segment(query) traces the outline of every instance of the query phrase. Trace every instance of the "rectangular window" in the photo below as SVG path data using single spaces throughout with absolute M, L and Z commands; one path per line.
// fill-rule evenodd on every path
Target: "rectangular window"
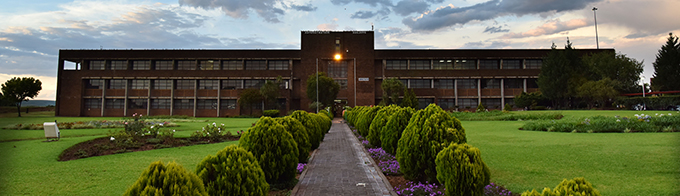
M 91 80 L 86 80 L 85 84 L 85 88 L 88 89 L 103 89 L 104 85 L 104 80 L 98 79 L 89 79 Z
M 484 60 L 480 60 L 480 69 L 499 69 L 500 67 L 500 65 L 499 60 L 485 59 Z
M 447 110 L 451 110 L 455 109 L 455 99 L 438 99 L 438 104 L 442 109 Z
M 478 86 L 477 81 L 476 79 L 460 79 L 458 80 L 457 81 L 458 89 L 477 89 Z
M 172 89 L 172 80 L 153 80 L 153 89 Z
M 434 68 L 434 69 L 438 70 L 447 69 L 454 69 L 453 65 L 453 61 L 449 59 L 447 60 L 441 59 L 443 60 L 434 60 L 433 64 Z
M 542 65 L 542 59 L 526 59 L 525 61 L 526 69 L 540 69 Z
M 109 79 L 109 84 L 107 89 L 125 89 L 126 84 L 126 80 L 114 79 L 110 80 Z
M 97 109 L 101 108 L 101 99 L 95 98 L 94 99 L 90 98 L 88 99 L 84 99 L 85 110 L 86 109 Z
M 175 89 L 194 89 L 195 87 L 195 80 L 176 80 L 176 84 Z
M 199 80 L 199 89 L 218 89 L 219 82 L 218 84 L 218 81 L 220 80 Z
M 341 90 L 349 88 L 348 87 L 348 80 L 346 79 L 334 79 L 336 83 L 337 82 L 340 86 L 340 88 Z
M 268 61 L 269 65 L 269 70 L 288 70 L 288 68 L 289 62 L 286 60 L 270 60 L 272 61 Z
M 406 70 L 408 66 L 408 61 L 406 60 L 386 60 L 386 69 L 389 70 Z
M 515 106 L 514 99 L 515 98 L 506 98 L 505 103 L 511 105 L 513 107 Z
M 486 107 L 487 108 L 496 108 L 496 109 L 500 108 L 501 103 L 501 99 L 499 98 L 488 98 L 486 99 L 482 99 L 482 105 Z
M 504 79 L 504 88 L 509 89 L 522 89 L 523 87 L 523 79 Z
M 112 70 L 127 70 L 127 61 L 111 61 L 109 65 L 110 65 L 109 69 Z
M 124 107 L 124 99 L 105 99 L 105 108 L 108 109 L 123 109 Z
M 245 70 L 266 70 L 266 61 L 264 60 L 246 60 L 245 63 Z
M 423 109 L 427 107 L 430 104 L 434 103 L 434 99 L 432 98 L 418 98 L 418 107 L 419 109 Z
M 482 79 L 481 82 L 481 88 L 484 89 L 500 89 L 500 79 Z
M 236 109 L 237 104 L 237 100 L 235 99 L 221 99 L 220 102 L 220 108 L 223 109 Z
M 199 64 L 200 70 L 219 70 L 219 61 L 207 60 L 203 60 L 198 62 L 200 63 Z
M 460 60 L 455 60 L 454 65 L 454 69 L 477 69 L 477 67 L 476 60 L 464 59 Z
M 537 83 L 537 79 L 535 78 L 528 78 L 527 80 L 526 78 L 527 88 L 539 88 Z
M 171 104 L 170 99 L 152 99 L 151 102 L 151 108 L 154 109 L 170 109 Z
M 243 61 L 239 60 L 227 60 L 223 61 L 223 70 L 243 70 Z
M 222 89 L 242 89 L 243 87 L 242 80 L 228 79 L 230 80 L 222 80 Z
M 155 61 L 155 70 L 173 70 L 173 61 Z
M 347 61 L 330 61 L 328 65 L 328 76 L 332 78 L 347 78 Z
M 474 98 L 459 98 L 458 101 L 459 108 L 476 108 L 478 105 L 478 99 Z
M 136 61 L 132 61 L 132 66 L 133 70 L 150 70 L 150 61 L 138 60 L 134 60 Z
M 131 89 L 149 89 L 150 80 L 144 80 L 134 79 L 133 81 L 132 79 Z
M 521 69 L 521 60 L 517 59 L 503 59 L 502 62 L 502 68 L 505 69 Z
M 92 70 L 105 70 L 106 61 L 102 60 L 92 60 L 94 61 L 90 61 L 90 64 L 89 69 Z
M 439 79 L 434 81 L 434 87 L 438 89 L 454 89 L 454 80 L 450 79 Z
M 173 105 L 174 103 L 174 109 L 193 109 L 194 101 L 193 99 L 175 99 Z
M 408 84 L 409 84 L 408 79 L 399 79 L 399 81 L 403 84 L 405 88 L 410 88 Z
M 196 61 L 187 60 L 183 60 L 181 61 L 177 61 L 177 70 L 196 70 Z
M 261 80 L 250 79 L 246 80 L 245 81 L 244 88 L 257 88 L 259 89 L 264 84 L 265 80 Z
M 431 85 L 431 81 L 433 80 L 427 79 L 411 79 L 410 82 L 410 88 L 432 88 Z
M 201 99 L 197 100 L 197 109 L 217 109 L 217 100 L 215 99 Z
M 147 109 L 147 103 L 148 105 L 147 99 L 128 99 L 128 109 Z
M 410 65 L 409 69 L 414 70 L 426 70 L 431 69 L 431 67 L 430 60 L 410 60 Z

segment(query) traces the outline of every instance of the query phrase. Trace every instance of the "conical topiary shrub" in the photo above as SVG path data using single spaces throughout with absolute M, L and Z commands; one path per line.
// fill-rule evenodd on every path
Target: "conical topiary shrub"
M 235 145 L 225 147 L 214 156 L 210 154 L 202 160 L 196 167 L 196 172 L 198 176 L 203 182 L 209 195 L 242 196 L 264 196 L 268 194 L 269 186 L 265 179 L 265 175 L 253 154 Z
M 591 183 L 587 181 L 582 177 L 578 177 L 570 180 L 565 179 L 552 190 L 547 187 L 543 189 L 542 193 L 539 194 L 535 189 L 531 191 L 526 191 L 520 195 L 523 196 L 601 196 L 600 192 L 596 189 L 595 189 Z
M 205 189 L 203 183 L 196 174 L 189 172 L 180 165 L 174 162 L 170 162 L 167 166 L 162 163 L 162 161 L 157 161 L 150 164 L 150 165 L 140 176 L 137 180 L 124 194 L 126 196 L 139 196 L 170 195 L 180 195 L 203 196 L 207 196 L 208 194 Z
M 361 112 L 358 116 L 358 118 L 356 124 L 356 128 L 358 131 L 358 133 L 362 136 L 366 137 L 368 134 L 370 126 L 376 114 L 382 107 L 383 106 L 374 106 L 367 109 L 361 111 Z
M 297 144 L 298 150 L 298 162 L 301 163 L 307 163 L 307 162 L 311 148 L 311 144 L 309 140 L 309 135 L 306 128 L 297 120 L 289 116 L 277 118 L 273 119 L 278 123 L 284 126 L 285 130 L 291 134 Z
M 288 133 L 282 125 L 276 122 L 271 117 L 261 117 L 254 127 L 249 128 L 247 132 L 243 134 L 239 142 L 239 146 L 251 152 L 257 159 L 261 167 L 265 174 L 266 181 L 270 184 L 275 184 L 288 183 L 294 181 L 298 159 L 298 153 L 297 144 L 290 133 Z
M 398 146 L 398 142 L 402 135 L 402 133 L 407 126 L 411 117 L 415 110 L 409 107 L 401 107 L 394 112 L 388 119 L 386 124 L 383 128 L 380 133 L 381 145 L 383 149 L 387 152 L 391 154 L 395 154 Z
M 484 196 L 484 187 L 489 184 L 490 178 L 490 171 L 487 165 L 482 160 L 480 150 L 467 144 L 459 144 L 453 143 L 438 153 L 435 163 L 436 163 L 437 178 L 440 183 L 444 184 L 446 189 L 445 191 L 446 195 Z
M 308 112 L 300 110 L 298 110 L 289 115 L 289 116 L 297 120 L 304 125 L 309 135 L 309 139 L 311 146 L 311 150 L 317 149 L 320 143 L 323 139 L 323 134 L 322 130 L 321 125 L 316 123 L 316 122 Z
M 397 110 L 401 107 L 395 105 L 391 105 L 389 106 L 383 107 L 377 112 L 370 125 L 368 134 L 366 138 L 372 146 L 379 147 L 381 146 L 381 137 L 380 139 L 381 132 L 384 127 L 387 123 L 388 118 Z

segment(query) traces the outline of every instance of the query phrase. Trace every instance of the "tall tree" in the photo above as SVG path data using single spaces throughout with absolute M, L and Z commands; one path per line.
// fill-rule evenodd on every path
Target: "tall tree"
M 591 108 L 593 107 L 595 103 L 600 103 L 600 105 L 603 105 L 620 94 L 615 88 L 615 86 L 618 86 L 617 81 L 608 78 L 604 78 L 604 79 L 596 81 L 590 81 L 586 82 L 578 88 L 578 96 L 584 99 L 588 103 L 588 107 Z
M 310 75 L 307 80 L 307 87 L 306 91 L 307 97 L 311 100 L 315 102 L 317 99 L 317 76 L 318 78 L 318 86 L 319 84 L 318 93 L 319 97 L 318 99 L 320 103 L 314 105 L 319 108 L 318 104 L 320 104 L 322 108 L 328 107 L 333 105 L 334 101 L 335 100 L 340 89 L 340 85 L 331 78 L 327 76 L 324 72 L 319 72 L 318 75 L 314 74 Z
M 402 82 L 395 78 L 390 78 L 385 80 L 381 83 L 381 87 L 383 91 L 383 95 L 381 103 L 381 105 L 385 105 L 398 104 L 400 95 L 404 90 L 404 86 Z
M 241 108 L 246 107 L 250 108 L 250 113 L 252 116 L 253 112 L 253 104 L 257 104 L 262 102 L 263 99 L 260 90 L 251 88 L 250 89 L 246 89 L 242 91 L 241 92 L 238 101 L 238 103 Z
M 22 102 L 23 102 L 36 97 L 41 89 L 42 89 L 41 85 L 42 85 L 41 81 L 31 77 L 23 77 L 21 78 L 15 77 L 3 83 L 1 88 L 4 99 L 8 101 L 16 104 L 19 118 L 21 115 L 21 106 Z
M 275 81 L 267 80 L 264 84 L 260 89 L 260 91 L 261 95 L 266 107 L 270 107 L 276 103 L 276 99 L 279 97 L 280 93 L 280 85 L 281 85 L 283 81 L 281 76 L 278 76 L 276 80 Z
M 678 42 L 678 37 L 673 35 L 672 33 L 669 33 L 669 36 L 665 45 L 663 45 L 656 56 L 656 60 L 653 64 L 655 70 L 654 75 L 653 88 L 660 91 L 673 90 L 680 90 L 680 69 L 680 45 Z
M 553 101 L 553 105 L 557 107 L 563 106 L 568 106 L 568 104 L 576 94 L 578 87 L 587 81 L 588 77 L 587 69 L 585 67 L 577 51 L 576 52 L 571 43 L 568 39 L 564 50 L 557 50 L 553 43 L 552 51 L 543 60 L 543 64 L 537 82 L 539 89 L 545 97 Z
M 414 109 L 418 109 L 418 100 L 417 100 L 415 92 L 414 93 L 413 89 L 404 89 L 404 97 L 401 104 L 402 107 L 410 107 Z
M 599 53 L 594 53 L 583 57 L 583 62 L 592 73 L 589 79 L 596 81 L 608 78 L 615 82 L 616 86 L 613 87 L 618 91 L 624 93 L 640 92 L 640 87 L 638 83 L 640 75 L 643 71 L 643 62 L 640 62 L 623 54 L 616 54 L 612 52 L 601 52 Z

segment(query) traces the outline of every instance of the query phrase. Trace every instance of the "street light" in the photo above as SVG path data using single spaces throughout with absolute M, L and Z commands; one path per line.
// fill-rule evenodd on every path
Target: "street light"
M 599 43 L 598 34 L 597 27 L 596 12 L 598 9 L 597 7 L 593 7 L 592 10 L 594 13 L 595 28 L 596 32 L 596 41 L 597 49 L 599 49 Z
M 316 104 L 315 102 L 316 108 L 316 112 L 318 115 L 319 111 L 319 83 L 318 85 L 319 79 L 318 62 L 318 58 L 316 58 Z
M 642 87 L 643 103 L 643 110 L 646 110 L 646 105 L 644 101 L 645 93 L 645 89 L 644 82 L 645 76 L 641 76 L 642 81 L 641 85 L 642 83 Z

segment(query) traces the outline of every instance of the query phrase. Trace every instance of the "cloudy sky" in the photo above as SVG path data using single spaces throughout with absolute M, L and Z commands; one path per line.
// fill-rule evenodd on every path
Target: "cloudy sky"
M 653 73 L 652 63 L 659 48 L 664 44 L 669 32 L 680 34 L 680 14 L 677 10 L 680 5 L 678 0 L 314 0 L 112 0 L 108 1 L 86 0 L 14 0 L 0 2 L 0 83 L 17 76 L 30 76 L 43 80 L 43 89 L 37 99 L 55 100 L 58 49 L 148 49 L 197 48 L 226 49 L 249 49 L 262 48 L 300 49 L 300 30 L 370 30 L 374 25 L 376 48 L 500 49 L 549 48 L 553 42 L 562 48 L 568 37 L 576 48 L 596 48 L 595 29 L 592 7 L 597 7 L 597 21 L 601 48 L 613 48 L 618 52 L 644 62 L 647 82 Z

